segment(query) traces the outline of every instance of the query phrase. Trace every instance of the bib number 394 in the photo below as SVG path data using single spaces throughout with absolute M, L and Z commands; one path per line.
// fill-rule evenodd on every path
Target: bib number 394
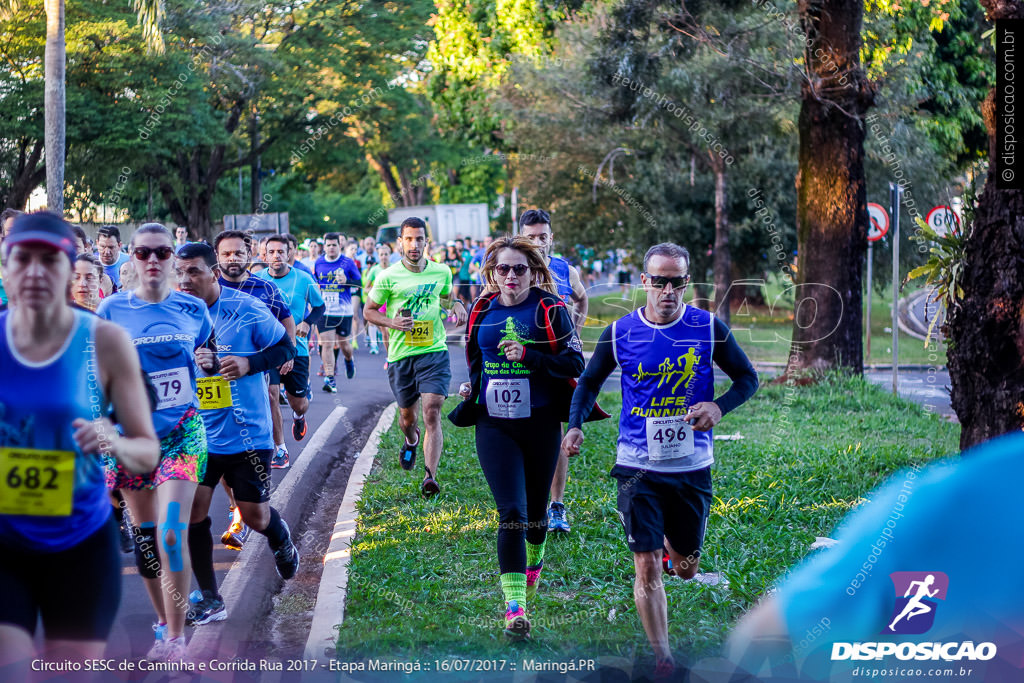
M 646 433 L 649 461 L 659 461 L 679 458 L 694 455 L 693 428 L 681 415 L 669 417 L 650 417 L 646 419 Z
M 148 373 L 150 378 L 156 390 L 158 401 L 156 410 L 162 410 L 191 403 L 193 396 L 192 382 L 187 368 L 182 367 L 169 370 Z
M 517 379 L 493 379 L 489 380 L 486 393 L 486 403 L 489 415 L 494 418 L 515 419 L 531 417 L 531 410 L 530 388 L 528 379 L 524 378 Z
M 0 448 L 0 514 L 43 516 L 69 516 L 72 510 L 75 458 L 74 452 L 16 448 Z

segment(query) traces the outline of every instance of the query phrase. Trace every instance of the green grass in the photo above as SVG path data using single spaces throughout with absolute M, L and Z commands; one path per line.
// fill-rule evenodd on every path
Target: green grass
M 738 342 L 752 361 L 785 363 L 789 355 L 792 332 L 792 298 L 786 300 L 778 283 L 768 284 L 766 300 L 777 302 L 775 308 L 742 309 L 731 314 L 731 326 Z M 590 301 L 587 323 L 581 335 L 585 351 L 592 351 L 602 331 L 607 325 L 646 303 L 641 290 L 634 289 L 630 300 L 623 300 L 619 292 L 593 297 Z M 880 295 L 876 292 L 872 298 L 871 354 L 868 358 L 865 344 L 865 364 L 892 364 L 892 335 L 883 331 L 892 326 L 891 311 L 891 297 Z M 946 365 L 946 348 L 944 343 L 932 344 L 925 350 L 923 341 L 900 332 L 898 353 L 900 364 Z
M 606 475 L 613 463 L 617 421 L 609 420 L 587 426 L 583 453 L 571 461 L 567 499 L 573 531 L 565 537 L 549 537 L 540 593 L 528 609 L 535 626 L 532 641 L 511 645 L 501 634 L 502 603 L 495 550 L 497 514 L 475 456 L 472 429 L 456 429 L 446 422 L 445 451 L 440 467 L 441 496 L 425 501 L 417 491 L 423 470 L 408 474 L 397 466 L 398 431 L 395 426 L 383 437 L 380 458 L 366 481 L 352 558 L 347 611 L 339 636 L 339 659 L 388 656 L 406 660 L 469 656 L 500 659 L 635 656 L 650 652 L 632 599 L 633 566 L 615 510 L 614 482 Z M 745 440 L 716 442 L 715 501 L 709 523 L 702 569 L 726 572 L 729 588 L 667 583 L 673 649 L 699 657 L 718 648 L 734 621 L 789 567 L 806 555 L 815 536 L 824 536 L 872 488 L 897 469 L 955 452 L 958 427 L 856 379 L 832 379 L 813 387 L 764 387 L 750 402 L 725 418 L 717 433 L 743 435 Z M 619 397 L 605 393 L 601 405 L 618 413 Z

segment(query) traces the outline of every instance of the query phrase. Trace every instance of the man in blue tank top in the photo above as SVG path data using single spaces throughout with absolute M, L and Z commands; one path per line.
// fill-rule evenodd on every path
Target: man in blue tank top
M 675 667 L 668 643 L 667 604 L 662 575 L 662 554 L 667 551 L 675 575 L 709 584 L 719 583 L 721 575 L 696 575 L 712 499 L 713 427 L 729 412 L 751 398 L 758 385 L 757 374 L 725 324 L 710 313 L 684 304 L 682 297 L 689 278 L 689 253 L 671 242 L 652 246 L 645 256 L 641 282 L 646 291 L 647 305 L 607 326 L 574 394 L 563 448 L 570 456 L 578 454 L 584 438 L 581 425 L 609 374 L 620 367 L 622 401 L 616 463 L 610 474 L 618 480 L 618 514 L 623 524 L 636 569 L 634 595 L 639 615 L 657 658 L 656 676 L 670 676 Z M 713 362 L 734 381 L 729 390 L 715 400 Z
M 542 209 L 524 211 L 519 222 L 521 234 L 530 239 L 540 249 L 547 259 L 548 266 L 555 282 L 557 292 L 569 310 L 576 327 L 577 335 L 581 332 L 587 317 L 588 305 L 588 297 L 578 271 L 564 259 L 551 255 L 554 239 L 550 223 L 550 215 Z M 568 459 L 563 451 L 560 455 L 550 490 L 551 501 L 548 513 L 548 529 L 553 532 L 569 532 L 570 528 L 566 516 L 564 501 L 564 494 L 567 481 Z

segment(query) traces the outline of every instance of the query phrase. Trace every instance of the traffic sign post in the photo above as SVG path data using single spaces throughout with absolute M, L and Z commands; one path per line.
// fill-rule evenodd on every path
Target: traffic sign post
M 901 202 L 901 196 L 903 189 L 900 185 L 890 182 L 891 200 L 891 208 L 893 220 L 894 234 L 892 242 L 892 252 L 893 256 L 892 265 L 893 302 L 892 307 L 892 357 L 893 391 L 894 395 L 898 395 L 898 305 L 899 283 L 899 210 Z
M 867 334 L 866 349 L 866 354 L 869 360 L 871 355 L 871 312 L 873 261 L 873 243 L 886 235 L 889 229 L 889 216 L 884 207 L 876 203 L 870 203 L 867 205 L 869 216 L 869 224 L 867 236 L 868 243 L 867 248 L 867 291 L 866 302 L 867 306 L 866 325 Z

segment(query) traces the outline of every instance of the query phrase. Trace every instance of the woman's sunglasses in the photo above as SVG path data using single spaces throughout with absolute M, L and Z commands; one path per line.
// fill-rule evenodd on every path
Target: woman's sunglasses
M 529 266 L 525 264 L 518 264 L 514 265 L 504 264 L 499 264 L 495 266 L 495 271 L 498 275 L 503 277 L 507 276 L 510 270 L 518 277 L 522 277 L 529 270 Z
M 167 246 L 162 246 L 155 248 L 151 248 L 143 246 L 139 246 L 133 248 L 133 254 L 136 259 L 143 261 L 148 260 L 151 255 L 155 254 L 159 260 L 163 261 L 169 259 L 174 253 L 173 247 Z

